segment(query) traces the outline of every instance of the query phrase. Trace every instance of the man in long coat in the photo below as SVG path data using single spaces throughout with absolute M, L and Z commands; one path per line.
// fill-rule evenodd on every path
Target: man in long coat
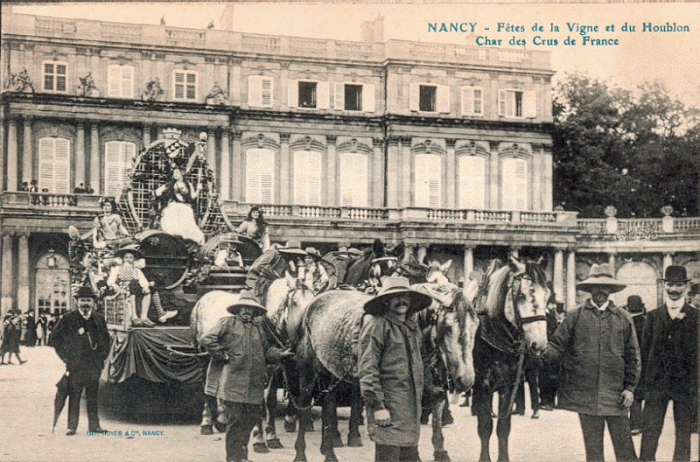
M 205 393 L 223 400 L 225 406 L 227 422 L 226 433 L 226 462 L 238 462 L 247 460 L 249 436 L 254 426 L 260 421 L 263 415 L 263 397 L 266 384 L 266 362 L 275 362 L 292 353 L 269 346 L 259 317 L 265 314 L 266 310 L 256 301 L 252 293 L 244 289 L 235 304 L 226 309 L 235 316 L 222 317 L 217 323 L 200 341 L 212 357 L 212 361 L 219 363 L 216 368 L 211 368 L 205 386 Z
M 645 402 L 643 414 L 643 432 L 640 459 L 646 461 L 654 460 L 669 401 L 673 401 L 673 411 L 675 427 L 675 438 L 674 461 L 690 461 L 690 436 L 697 406 L 698 311 L 687 303 L 685 294 L 688 288 L 688 280 L 685 266 L 669 266 L 666 270 L 664 280 L 664 288 L 666 295 L 666 301 L 663 305 L 647 314 L 641 348 L 643 368 L 642 384 Z
M 577 289 L 591 293 L 591 297 L 581 306 L 569 311 L 547 346 L 545 362 L 561 362 L 561 379 L 559 393 L 558 407 L 578 413 L 583 436 L 587 461 L 604 461 L 604 429 L 607 424 L 617 461 L 637 461 L 631 435 L 628 414 L 633 401 L 641 370 L 640 354 L 635 329 L 630 315 L 624 309 L 615 306 L 608 298 L 611 293 L 623 290 L 626 286 L 617 282 L 613 277 L 612 269 L 607 265 L 593 265 L 587 279 L 577 285 Z
M 420 430 L 421 399 L 424 381 L 424 373 L 420 347 L 421 332 L 413 314 L 431 305 L 432 298 L 425 294 L 411 290 L 407 279 L 402 277 L 389 277 L 384 281 L 382 290 L 364 306 L 365 312 L 369 314 L 362 327 L 359 339 L 358 354 L 358 372 L 361 392 L 366 406 L 369 437 L 375 442 L 375 462 L 419 461 L 418 446 Z
M 83 286 L 79 289 L 76 295 L 78 309 L 65 314 L 59 321 L 53 330 L 49 343 L 54 347 L 57 354 L 66 365 L 69 384 L 68 428 L 67 435 L 75 435 L 78 427 L 80 408 L 80 399 L 83 389 L 85 389 L 89 432 L 100 433 L 104 431 L 100 426 L 98 415 L 98 395 L 99 377 L 105 361 L 109 353 L 110 339 L 104 317 L 94 312 L 96 297 L 91 288 Z

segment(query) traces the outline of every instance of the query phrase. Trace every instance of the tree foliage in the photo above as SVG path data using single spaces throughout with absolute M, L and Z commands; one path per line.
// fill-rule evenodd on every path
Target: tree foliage
M 648 217 L 661 216 L 661 206 L 671 205 L 678 215 L 698 215 L 698 178 L 700 171 L 700 127 L 697 110 L 690 108 L 670 96 L 666 88 L 660 82 L 644 83 L 632 91 L 615 87 L 606 82 L 581 74 L 569 74 L 555 89 L 553 107 L 554 203 L 568 210 L 578 211 L 580 217 L 602 217 L 607 206 L 612 204 L 618 211 L 618 217 Z

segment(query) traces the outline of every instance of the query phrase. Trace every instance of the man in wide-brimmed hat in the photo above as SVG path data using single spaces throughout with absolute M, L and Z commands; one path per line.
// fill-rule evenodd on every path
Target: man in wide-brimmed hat
M 249 436 L 254 426 L 263 416 L 262 402 L 266 381 L 266 363 L 277 362 L 293 353 L 269 346 L 260 318 L 267 312 L 258 302 L 250 291 L 243 289 L 237 302 L 226 309 L 234 316 L 223 317 L 201 340 L 201 345 L 205 347 L 212 357 L 205 386 L 205 393 L 224 401 L 227 420 L 225 445 L 227 462 L 237 462 L 247 460 Z
M 587 461 L 604 461 L 604 430 L 606 423 L 614 446 L 616 461 L 633 461 L 637 459 L 631 435 L 628 414 L 641 371 L 640 353 L 636 334 L 631 317 L 627 311 L 614 305 L 608 295 L 622 290 L 627 286 L 615 280 L 613 270 L 608 264 L 593 264 L 587 278 L 577 285 L 577 289 L 591 294 L 584 304 L 568 312 L 564 320 L 556 330 L 547 347 L 544 358 L 550 364 L 562 363 L 561 381 L 558 391 L 558 407 L 578 413 L 583 435 Z
M 673 412 L 675 427 L 675 438 L 674 461 L 689 461 L 691 456 L 690 451 L 690 436 L 697 409 L 698 386 L 697 377 L 698 336 L 698 311 L 686 302 L 686 296 L 689 280 L 685 267 L 672 265 L 666 268 L 663 281 L 665 296 L 665 303 L 647 314 L 641 347 L 643 368 L 642 385 L 645 403 L 643 414 L 643 433 L 641 445 L 640 459 L 646 461 L 655 460 L 656 451 L 669 401 L 673 401 Z
M 266 304 L 267 290 L 274 280 L 284 277 L 290 278 L 290 285 L 293 279 L 298 278 L 298 265 L 302 263 L 306 253 L 301 247 L 300 242 L 291 240 L 284 246 L 273 246 L 261 255 L 254 261 L 249 270 L 247 275 L 246 284 L 252 291 L 257 300 L 264 306 Z
M 110 340 L 109 334 L 104 317 L 94 312 L 96 296 L 91 288 L 87 286 L 79 287 L 75 297 L 79 309 L 66 313 L 59 321 L 53 330 L 49 342 L 55 349 L 56 353 L 65 364 L 67 370 L 65 374 L 68 378 L 69 401 L 68 416 L 68 428 L 67 435 L 75 435 L 77 430 L 80 411 L 80 398 L 85 388 L 88 419 L 88 432 L 100 433 L 104 431 L 100 426 L 98 415 L 98 387 L 100 374 L 109 352 Z
M 375 445 L 375 461 L 419 461 L 418 448 L 420 425 L 421 403 L 424 381 L 423 363 L 420 350 L 421 332 L 413 315 L 431 304 L 432 298 L 426 294 L 411 289 L 405 277 L 388 277 L 379 293 L 364 305 L 365 312 L 372 315 L 366 319 L 360 333 L 358 355 L 358 373 L 362 395 L 367 409 L 368 432 Z

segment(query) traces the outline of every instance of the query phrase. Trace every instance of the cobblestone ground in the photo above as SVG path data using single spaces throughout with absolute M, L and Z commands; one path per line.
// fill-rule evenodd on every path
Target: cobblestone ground
M 45 347 L 22 348 L 22 357 L 30 361 L 21 367 L 17 365 L 0 367 L 0 429 L 0 460 L 9 461 L 224 461 L 223 433 L 201 437 L 198 422 L 139 423 L 135 418 L 119 417 L 101 412 L 101 424 L 106 430 L 122 432 L 122 436 L 90 436 L 86 434 L 87 420 L 84 401 L 81 408 L 80 433 L 72 437 L 65 437 L 67 409 L 64 409 L 55 434 L 51 433 L 55 384 L 63 373 L 63 367 L 51 348 Z M 577 416 L 573 413 L 556 410 L 551 412 L 541 412 L 541 419 L 533 420 L 529 416 L 514 416 L 510 444 L 512 462 L 584 461 L 584 450 Z M 445 428 L 446 447 L 453 461 L 476 462 L 479 452 L 479 443 L 476 431 L 476 418 L 470 415 L 470 409 L 452 404 L 456 423 Z M 251 450 L 249 456 L 253 461 L 290 462 L 294 459 L 294 434 L 280 433 L 285 448 L 266 454 L 256 454 Z M 372 462 L 374 450 L 363 425 L 361 431 L 365 446 L 361 448 L 337 448 L 336 453 L 341 461 Z M 672 410 L 670 407 L 657 456 L 658 461 L 670 460 L 673 452 L 673 429 Z M 320 421 L 314 423 L 317 431 L 307 435 L 307 456 L 310 462 L 324 461 L 318 450 L 320 443 Z M 431 460 L 432 448 L 430 441 L 431 429 L 424 425 L 421 433 L 420 454 L 424 460 Z M 341 410 L 341 433 L 347 435 L 347 410 Z M 127 432 L 138 432 L 142 435 L 145 430 L 161 432 L 158 436 L 125 436 Z M 693 460 L 698 460 L 698 435 L 693 435 L 692 448 Z M 606 434 L 606 460 L 614 460 L 612 446 Z M 491 442 L 492 459 L 497 459 L 495 435 Z M 634 439 L 638 449 L 641 437 L 637 435 Z M 277 429 L 283 428 L 280 421 Z

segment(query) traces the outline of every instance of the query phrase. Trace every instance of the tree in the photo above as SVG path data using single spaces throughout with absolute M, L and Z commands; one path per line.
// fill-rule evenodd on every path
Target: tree
M 688 109 L 680 102 L 670 97 L 665 87 L 658 82 L 644 83 L 632 91 L 614 87 L 605 82 L 580 73 L 570 75 L 556 87 L 553 107 L 554 125 L 553 144 L 554 166 L 554 203 L 563 205 L 565 209 L 579 211 L 579 217 L 602 217 L 605 206 L 612 205 L 618 210 L 618 217 L 640 217 L 661 216 L 660 207 L 669 204 L 682 215 L 695 215 L 698 211 L 698 185 L 697 144 L 693 144 L 700 134 L 695 111 Z

